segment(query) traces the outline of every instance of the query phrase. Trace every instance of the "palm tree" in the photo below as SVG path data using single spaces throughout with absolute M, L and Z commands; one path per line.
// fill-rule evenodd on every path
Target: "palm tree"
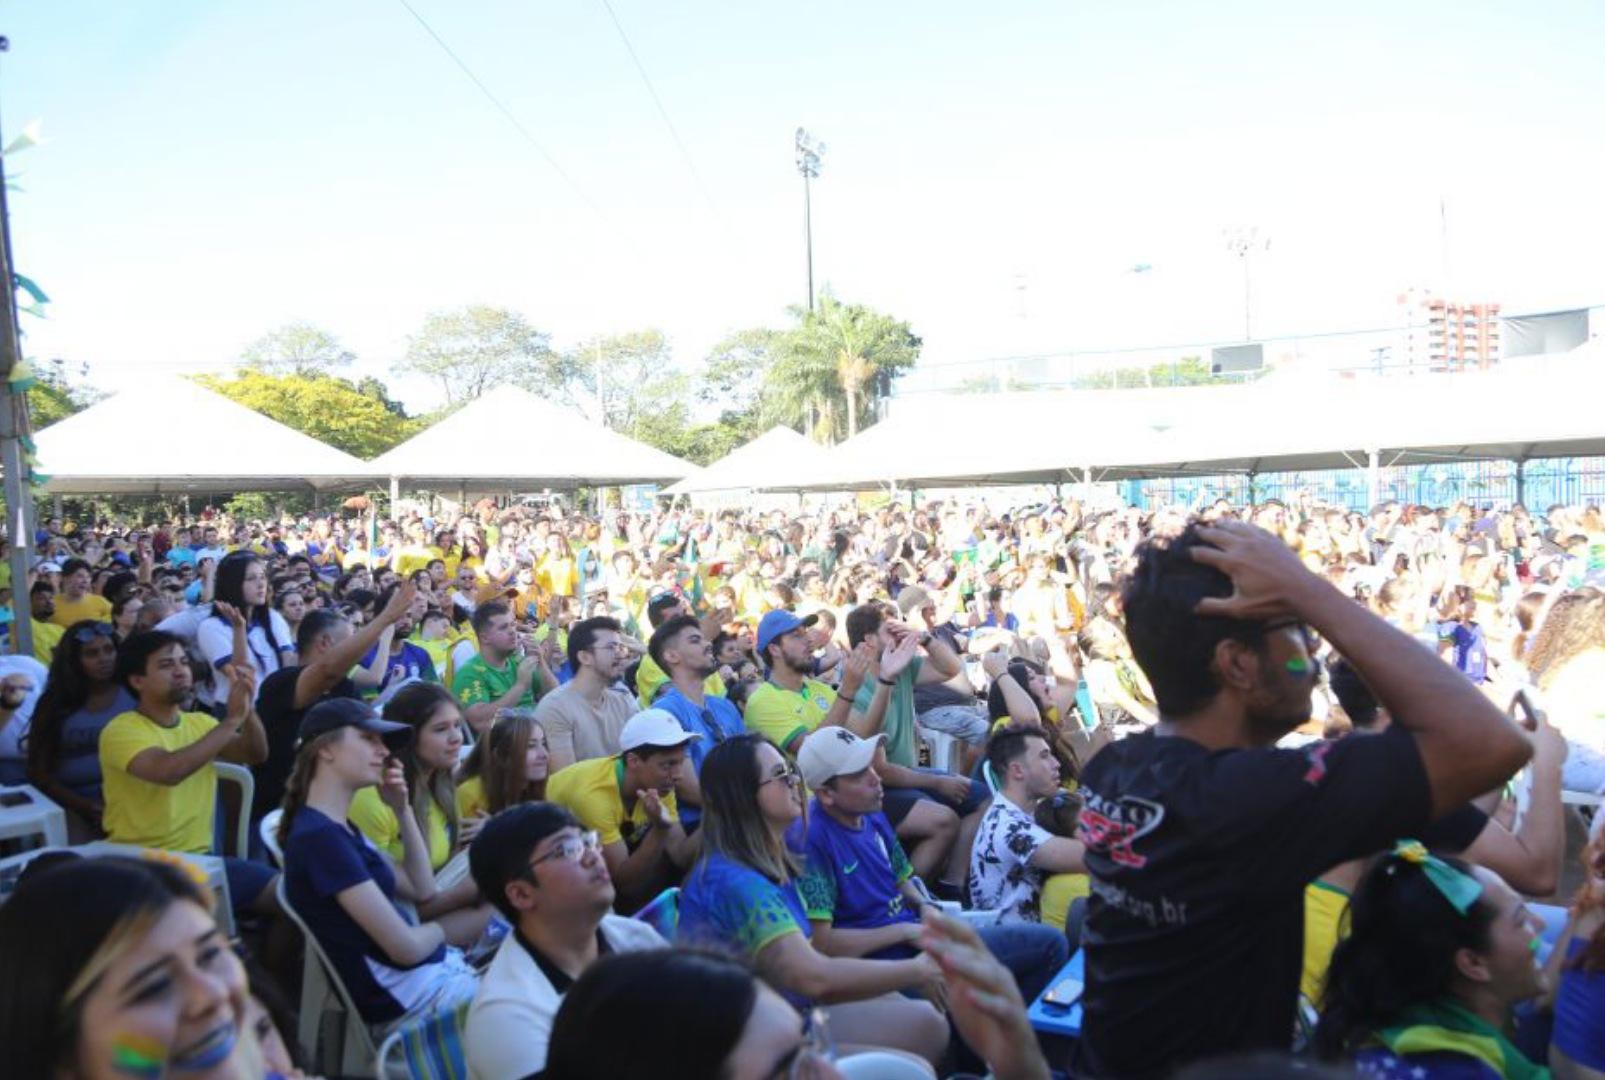
M 891 376 L 913 365 L 922 344 L 905 323 L 860 305 L 844 305 L 827 290 L 823 292 L 816 311 L 792 310 L 799 324 L 783 338 L 778 367 L 785 367 L 786 383 L 806 384 L 817 409 L 830 419 L 830 431 L 834 436 L 836 407 L 839 403 L 848 438 L 855 436 L 868 408 L 868 388 L 883 371 Z

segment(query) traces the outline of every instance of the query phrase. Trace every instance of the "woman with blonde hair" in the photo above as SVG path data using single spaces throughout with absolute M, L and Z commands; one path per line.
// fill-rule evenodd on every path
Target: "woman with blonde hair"
M 544 799 L 550 759 L 545 732 L 531 709 L 502 709 L 484 737 L 474 747 L 458 772 L 456 795 L 458 813 L 462 820 L 481 819 L 517 804 Z
M 1564 790 L 1605 793 L 1605 592 L 1585 587 L 1557 598 L 1544 619 L 1527 653 L 1526 664 L 1532 680 L 1540 692 L 1543 706 L 1553 724 L 1567 737 L 1569 751 L 1562 778 Z

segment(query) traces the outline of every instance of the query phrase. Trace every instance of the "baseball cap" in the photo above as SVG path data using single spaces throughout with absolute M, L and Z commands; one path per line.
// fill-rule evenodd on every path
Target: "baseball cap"
M 627 721 L 620 734 L 619 745 L 622 752 L 637 749 L 644 746 L 661 747 L 674 747 L 702 737 L 698 734 L 689 732 L 682 728 L 674 716 L 664 709 L 652 708 L 638 713 Z
M 868 740 L 862 739 L 846 727 L 819 727 L 805 738 L 797 754 L 797 763 L 808 788 L 816 788 L 836 777 L 860 772 L 871 765 L 877 746 L 884 740 L 884 734 L 879 734 Z
M 298 728 L 297 739 L 298 747 L 310 740 L 345 727 L 354 727 L 360 730 L 380 734 L 390 750 L 398 752 L 406 748 L 412 741 L 412 730 L 408 725 L 384 720 L 366 703 L 351 698 L 334 698 L 319 702 L 306 712 Z
M 810 614 L 800 618 L 792 612 L 782 609 L 768 611 L 762 618 L 757 629 L 756 644 L 758 655 L 764 658 L 768 645 L 777 638 L 798 628 L 813 626 L 817 620 L 817 614 Z
M 37 568 L 39 572 L 46 573 L 61 573 L 61 566 L 59 562 L 48 560 L 41 562 Z
M 904 617 L 932 602 L 929 592 L 920 585 L 910 585 L 903 588 L 899 593 L 897 599 L 897 606 Z

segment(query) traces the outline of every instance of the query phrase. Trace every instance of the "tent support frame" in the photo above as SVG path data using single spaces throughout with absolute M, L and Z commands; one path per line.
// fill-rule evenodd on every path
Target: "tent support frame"
M 4 302 L 0 306 L 0 456 L 10 544 L 9 560 L 13 590 L 12 609 L 20 614 L 12 622 L 11 644 L 15 654 L 29 656 L 33 654 L 32 620 L 19 616 L 29 602 L 26 589 L 34 538 L 33 508 L 21 441 L 30 430 L 26 394 L 13 393 L 9 377 L 22 359 L 4 168 L 0 162 L 0 282 L 4 282 Z M 5 40 L 0 37 L 0 52 L 5 48 Z

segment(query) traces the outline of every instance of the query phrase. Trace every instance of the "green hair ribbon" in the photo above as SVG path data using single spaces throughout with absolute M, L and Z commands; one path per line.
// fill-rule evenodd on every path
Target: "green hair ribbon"
M 1465 915 L 1483 893 L 1483 885 L 1474 878 L 1428 852 L 1424 845 L 1415 840 L 1399 840 L 1392 852 L 1393 856 L 1403 861 L 1419 867 L 1428 880 L 1461 916 Z

